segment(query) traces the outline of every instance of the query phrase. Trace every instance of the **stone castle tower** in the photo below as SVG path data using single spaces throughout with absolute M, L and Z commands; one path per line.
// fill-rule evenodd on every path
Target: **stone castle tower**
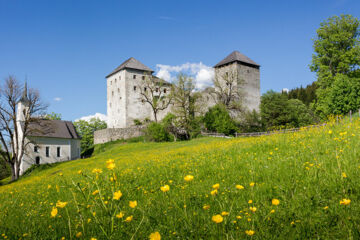
M 242 97 L 242 104 L 246 109 L 251 111 L 254 110 L 259 111 L 260 99 L 260 65 L 259 65 L 249 58 L 237 51 L 234 51 L 220 62 L 214 66 L 215 70 L 215 77 L 220 83 L 225 84 L 224 78 L 227 76 L 232 77 L 236 76 L 235 87 Z

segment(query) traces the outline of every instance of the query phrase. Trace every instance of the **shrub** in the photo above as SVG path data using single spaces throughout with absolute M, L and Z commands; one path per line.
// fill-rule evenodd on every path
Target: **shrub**
M 171 141 L 172 138 L 171 137 L 168 131 L 167 132 L 163 124 L 153 122 L 151 123 L 150 123 L 145 131 L 145 136 L 146 140 L 151 141 L 158 142 Z
M 142 124 L 142 122 L 138 119 L 134 119 L 133 121 L 135 126 L 141 126 Z
M 260 132 L 264 130 L 263 127 L 261 120 L 260 114 L 254 110 L 253 111 L 249 111 L 245 112 L 243 120 L 240 122 L 239 127 L 241 132 Z
M 238 130 L 234 121 L 230 116 L 229 113 L 223 105 L 218 104 L 213 107 L 209 108 L 208 112 L 205 115 L 203 119 L 204 124 L 208 131 L 223 133 L 226 135 L 234 135 L 236 132 Z
M 1 158 L 0 159 L 0 180 L 10 176 L 11 174 L 11 170 L 8 164 Z

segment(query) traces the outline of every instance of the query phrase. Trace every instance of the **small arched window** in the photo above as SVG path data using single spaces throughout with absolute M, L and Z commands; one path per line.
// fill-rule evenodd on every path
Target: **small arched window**
M 40 157 L 38 155 L 35 159 L 35 162 L 38 166 L 40 163 Z

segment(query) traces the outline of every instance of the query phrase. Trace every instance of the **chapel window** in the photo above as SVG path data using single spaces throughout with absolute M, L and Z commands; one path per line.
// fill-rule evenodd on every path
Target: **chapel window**
M 49 155 L 50 151 L 50 147 L 48 145 L 46 148 L 46 153 L 45 153 L 47 158 L 48 156 L 49 158 L 50 153 Z
M 136 91 L 136 86 L 135 87 L 134 85 L 133 90 Z
M 136 79 L 136 75 L 133 75 L 133 79 Z
M 60 147 L 57 147 L 57 157 L 60 157 L 61 149 Z
M 34 152 L 36 152 L 37 154 L 38 150 L 38 146 L 34 146 Z

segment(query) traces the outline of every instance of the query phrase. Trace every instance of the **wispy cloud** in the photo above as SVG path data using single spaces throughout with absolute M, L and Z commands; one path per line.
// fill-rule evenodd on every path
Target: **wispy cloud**
M 62 100 L 63 99 L 59 97 L 55 97 L 54 100 L 54 101 L 58 102 Z
M 96 114 L 81 117 L 81 118 L 75 120 L 75 121 L 82 120 L 88 121 L 93 118 L 98 118 L 103 121 L 107 122 L 107 115 L 100 113 L 94 113 Z
M 194 78 L 196 83 L 196 88 L 201 89 L 203 89 L 209 86 L 212 86 L 214 75 L 214 69 L 211 67 L 206 65 L 201 62 L 197 63 L 188 63 L 190 62 L 180 65 L 175 65 L 175 66 L 159 64 L 156 65 L 157 71 L 156 76 L 165 80 L 171 82 L 175 80 L 177 74 L 181 72 L 188 74 Z

